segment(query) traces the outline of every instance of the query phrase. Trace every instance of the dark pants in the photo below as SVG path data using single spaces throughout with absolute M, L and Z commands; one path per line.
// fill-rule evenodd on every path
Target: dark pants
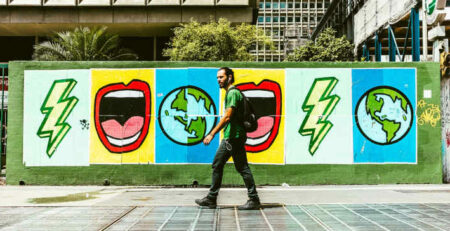
M 223 169 L 226 163 L 232 156 L 236 170 L 241 174 L 248 191 L 248 197 L 251 199 L 258 199 L 258 195 L 256 189 L 255 183 L 250 168 L 249 169 L 245 148 L 245 138 L 237 139 L 222 140 L 218 149 L 217 150 L 212 166 L 213 171 L 212 174 L 212 184 L 208 193 L 208 197 L 212 199 L 216 199 L 218 195 L 221 186 L 223 175 Z

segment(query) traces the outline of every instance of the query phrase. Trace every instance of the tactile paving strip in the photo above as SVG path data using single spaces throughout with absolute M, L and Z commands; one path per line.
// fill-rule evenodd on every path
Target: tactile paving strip
M 150 207 L 146 206 L 96 207 L 0 207 L 0 230 L 243 230 L 365 230 L 450 230 L 450 204 L 310 204 L 306 205 L 272 206 L 258 210 L 241 211 L 232 206 L 214 209 L 207 209 L 194 206 L 170 206 Z

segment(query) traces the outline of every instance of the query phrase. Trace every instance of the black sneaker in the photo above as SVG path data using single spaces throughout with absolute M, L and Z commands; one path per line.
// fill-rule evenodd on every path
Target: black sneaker
M 195 202 L 197 204 L 200 206 L 205 207 L 209 207 L 207 208 L 213 209 L 217 207 L 217 204 L 215 199 L 211 199 L 207 197 L 205 197 L 201 199 L 196 199 Z
M 238 206 L 238 209 L 241 210 L 255 210 L 260 209 L 261 205 L 259 199 L 249 199 L 244 205 Z

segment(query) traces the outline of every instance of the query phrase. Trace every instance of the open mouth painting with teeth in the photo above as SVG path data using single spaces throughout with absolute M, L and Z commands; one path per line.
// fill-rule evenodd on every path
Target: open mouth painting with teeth
M 111 152 L 116 153 L 122 153 L 134 151 L 141 146 L 148 132 L 150 120 L 150 111 L 151 97 L 149 85 L 145 82 L 138 80 L 133 80 L 127 85 L 120 83 L 116 83 L 108 85 L 102 88 L 97 92 L 95 100 L 95 110 L 94 112 L 95 126 L 99 137 L 104 146 Z
M 281 94 L 281 88 L 279 84 L 273 81 L 265 79 L 258 86 L 253 83 L 246 83 L 235 85 L 251 102 L 254 108 L 257 120 L 258 126 L 257 130 L 253 132 L 247 133 L 246 150 L 249 152 L 260 152 L 269 148 L 274 141 L 278 133 L 281 117 L 281 107 L 282 103 Z

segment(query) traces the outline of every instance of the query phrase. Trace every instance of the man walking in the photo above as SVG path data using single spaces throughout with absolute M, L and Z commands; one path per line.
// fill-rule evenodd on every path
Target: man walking
M 224 137 L 216 153 L 212 166 L 212 183 L 208 194 L 205 198 L 194 200 L 199 206 L 206 206 L 210 208 L 216 208 L 217 204 L 217 197 L 221 186 L 224 166 L 230 157 L 233 157 L 234 164 L 236 169 L 241 175 L 247 188 L 249 199 L 246 204 L 238 207 L 238 209 L 245 210 L 256 209 L 260 209 L 260 203 L 252 173 L 249 167 L 245 150 L 246 132 L 243 126 L 243 121 L 244 99 L 242 93 L 233 85 L 234 81 L 234 73 L 229 67 L 224 67 L 219 69 L 217 76 L 219 87 L 226 90 L 225 103 L 225 111 L 224 115 L 220 120 L 217 126 L 204 138 L 203 143 L 207 146 L 218 132 L 224 127 Z

